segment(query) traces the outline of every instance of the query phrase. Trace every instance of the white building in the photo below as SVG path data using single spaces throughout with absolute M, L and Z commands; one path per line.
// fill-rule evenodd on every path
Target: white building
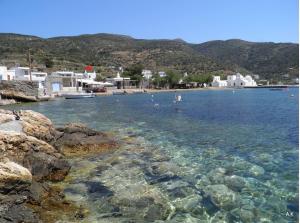
M 253 86 L 257 86 L 257 84 L 252 78 L 250 75 L 246 75 L 245 77 L 239 73 L 235 74 L 237 75 L 228 75 L 227 78 L 227 86 L 230 87 L 238 87 Z
M 158 74 L 160 77 L 166 77 L 168 75 L 163 71 L 159 71 Z
M 142 74 L 144 78 L 148 80 L 152 78 L 153 74 L 152 76 L 152 71 L 150 70 L 142 70 Z
M 39 88 L 44 88 L 45 86 L 45 82 L 47 75 L 47 73 L 45 72 L 39 72 L 33 71 L 32 73 L 31 71 L 32 81 L 38 81 L 39 83 Z M 27 80 L 30 80 L 29 74 L 27 77 Z
M 0 81 L 3 80 L 13 80 L 15 75 L 15 72 L 11 70 L 7 70 L 7 67 L 5 66 L 0 66 Z
M 51 82 L 51 87 L 53 92 L 66 91 L 75 91 L 80 90 L 82 89 L 78 89 L 77 82 L 77 78 L 81 78 L 82 76 L 83 75 L 73 73 L 75 72 L 69 71 L 57 71 L 52 73 L 49 76 L 48 81 Z
M 227 81 L 225 80 L 221 80 L 220 76 L 214 76 L 213 79 L 212 84 L 211 82 L 212 87 L 227 87 Z
M 106 80 L 107 82 L 112 84 L 118 88 L 116 89 L 120 89 L 123 88 L 128 87 L 130 86 L 130 82 L 131 82 L 129 77 L 121 77 L 119 72 L 118 72 L 116 77 L 106 78 Z
M 44 88 L 45 84 L 45 80 L 47 75 L 47 73 L 43 72 L 38 72 L 32 71 L 31 74 L 31 79 L 30 76 L 30 72 L 29 67 L 15 67 L 8 70 L 7 69 L 7 68 L 3 66 L 4 67 L 0 67 L 0 80 L 16 80 L 27 81 L 31 80 L 39 83 L 39 88 Z

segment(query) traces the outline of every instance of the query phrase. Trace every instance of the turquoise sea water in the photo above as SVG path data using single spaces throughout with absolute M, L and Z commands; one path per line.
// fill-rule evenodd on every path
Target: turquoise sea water
M 204 91 L 182 92 L 183 101 L 179 104 L 173 104 L 174 93 L 140 94 L 124 96 L 111 96 L 80 100 L 60 100 L 40 103 L 16 105 L 8 108 L 19 109 L 31 109 L 45 114 L 57 125 L 62 125 L 68 122 L 82 122 L 95 129 L 116 133 L 116 137 L 133 139 L 134 143 L 128 143 L 117 153 L 104 157 L 92 158 L 87 161 L 78 160 L 73 162 L 77 169 L 73 171 L 74 178 L 83 178 L 72 181 L 65 189 L 70 199 L 90 207 L 92 213 L 88 221 L 103 222 L 143 222 L 161 220 L 173 222 L 298 222 L 298 137 L 299 133 L 298 108 L 299 93 L 297 88 L 286 91 L 271 91 L 267 89 L 251 89 Z M 77 172 L 80 168 L 88 170 L 84 174 Z

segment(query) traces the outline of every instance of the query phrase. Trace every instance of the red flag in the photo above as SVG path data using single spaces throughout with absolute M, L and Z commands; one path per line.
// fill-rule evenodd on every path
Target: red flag
M 85 67 L 85 70 L 88 71 L 92 71 L 93 70 L 93 66 L 89 65 Z

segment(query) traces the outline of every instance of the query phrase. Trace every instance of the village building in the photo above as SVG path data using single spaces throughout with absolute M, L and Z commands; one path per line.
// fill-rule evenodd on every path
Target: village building
M 235 74 L 237 75 L 228 75 L 227 78 L 227 86 L 230 87 L 244 87 L 253 86 L 257 86 L 257 84 L 252 78 L 250 75 L 246 75 L 245 77 L 239 73 Z
M 168 75 L 163 71 L 159 71 L 158 74 L 160 77 L 166 77 Z
M 46 87 L 47 91 L 49 94 L 63 92 L 76 91 L 77 89 L 76 82 L 76 78 L 77 78 L 74 72 L 70 71 L 55 71 L 57 72 L 52 72 L 51 74 L 47 76 L 46 81 Z
M 131 87 L 136 86 L 136 82 L 129 79 L 131 78 L 127 77 L 121 77 L 119 72 L 118 72 L 116 77 L 112 77 L 106 78 L 106 81 L 109 83 L 113 84 L 113 86 L 114 86 L 118 89 L 133 88 Z
M 147 79 L 145 80 L 150 80 L 151 79 L 153 75 L 152 76 L 152 71 L 150 70 L 142 70 L 142 74 L 143 78 Z
M 12 70 L 8 70 L 6 66 L 0 66 L 0 81 L 5 80 L 13 80 L 15 75 L 15 72 Z
M 221 80 L 220 76 L 215 76 L 214 75 L 213 80 L 211 84 L 212 87 L 227 87 L 227 81 L 225 80 Z

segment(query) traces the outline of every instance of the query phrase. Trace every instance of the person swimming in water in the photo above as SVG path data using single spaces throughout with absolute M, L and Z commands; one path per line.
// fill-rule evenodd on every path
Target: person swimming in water
M 176 93 L 174 103 L 178 103 L 182 101 L 182 98 L 180 94 L 177 95 Z

